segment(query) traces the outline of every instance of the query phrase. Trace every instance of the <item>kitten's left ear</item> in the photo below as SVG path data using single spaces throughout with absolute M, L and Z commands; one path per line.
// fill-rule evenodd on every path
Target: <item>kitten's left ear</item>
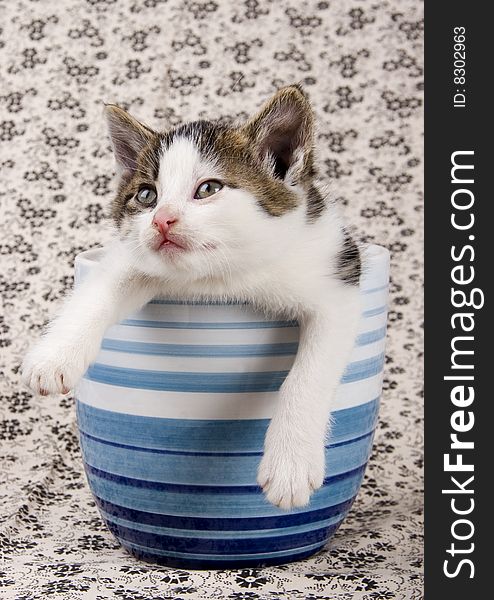
M 250 139 L 254 146 L 254 150 L 261 162 L 271 170 L 272 174 L 290 184 L 296 183 L 306 176 L 312 176 L 313 166 L 314 117 L 310 102 L 300 86 L 292 85 L 280 89 L 272 98 L 268 100 L 258 113 L 243 126 L 243 131 Z
M 107 104 L 104 108 L 113 149 L 117 164 L 121 172 L 128 172 L 133 173 L 138 167 L 138 156 L 147 145 L 152 142 L 157 134 L 152 130 L 138 121 L 123 109 L 115 105 Z

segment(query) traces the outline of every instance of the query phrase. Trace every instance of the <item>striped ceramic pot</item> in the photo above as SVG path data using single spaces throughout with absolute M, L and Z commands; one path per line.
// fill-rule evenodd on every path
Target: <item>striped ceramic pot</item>
M 96 362 L 90 366 L 77 390 L 77 413 L 81 449 L 88 482 L 105 523 L 120 542 L 132 554 L 143 559 L 180 568 L 224 568 L 278 564 L 304 558 L 322 549 L 346 516 L 359 489 L 371 450 L 381 394 L 387 306 L 388 254 L 385 249 L 371 245 L 364 253 L 365 268 L 361 286 L 363 309 L 358 339 L 337 393 L 332 432 L 326 446 L 326 476 L 323 487 L 314 493 L 308 506 L 287 512 L 268 504 L 256 483 L 256 473 L 262 454 L 263 442 L 279 389 L 292 364 L 297 348 L 299 329 L 295 322 L 270 320 L 246 304 L 202 303 L 155 299 L 138 312 L 107 330 Z M 76 260 L 76 278 L 79 282 L 100 258 L 100 249 L 81 253 Z

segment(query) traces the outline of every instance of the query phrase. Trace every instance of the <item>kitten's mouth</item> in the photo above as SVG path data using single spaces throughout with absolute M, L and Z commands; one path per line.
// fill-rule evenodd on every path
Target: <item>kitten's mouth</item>
M 174 236 L 166 236 L 162 236 L 155 242 L 154 249 L 158 252 L 183 251 L 187 250 L 187 248 L 182 240 Z

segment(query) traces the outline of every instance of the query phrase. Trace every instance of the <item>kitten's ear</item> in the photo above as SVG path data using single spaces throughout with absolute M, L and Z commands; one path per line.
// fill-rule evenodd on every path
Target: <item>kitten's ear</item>
M 137 168 L 137 159 L 140 153 L 156 136 L 155 132 L 135 119 L 123 109 L 115 105 L 107 104 L 105 107 L 105 115 L 107 120 L 109 132 L 114 153 L 120 172 L 127 171 L 134 172 Z
M 254 150 L 261 162 L 271 170 L 272 174 L 290 184 L 296 183 L 305 176 L 312 175 L 313 145 L 314 134 L 313 129 L 314 118 L 312 108 L 306 95 L 297 84 L 280 89 L 273 97 L 268 100 L 258 113 L 247 122 L 243 129 L 254 145 Z

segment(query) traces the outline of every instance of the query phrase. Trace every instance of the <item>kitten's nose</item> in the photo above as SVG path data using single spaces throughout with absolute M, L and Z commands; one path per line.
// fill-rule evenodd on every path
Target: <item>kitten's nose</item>
M 177 218 L 173 215 L 165 208 L 160 208 L 155 214 L 152 222 L 153 226 L 157 228 L 163 235 L 167 234 L 173 224 L 177 222 Z

